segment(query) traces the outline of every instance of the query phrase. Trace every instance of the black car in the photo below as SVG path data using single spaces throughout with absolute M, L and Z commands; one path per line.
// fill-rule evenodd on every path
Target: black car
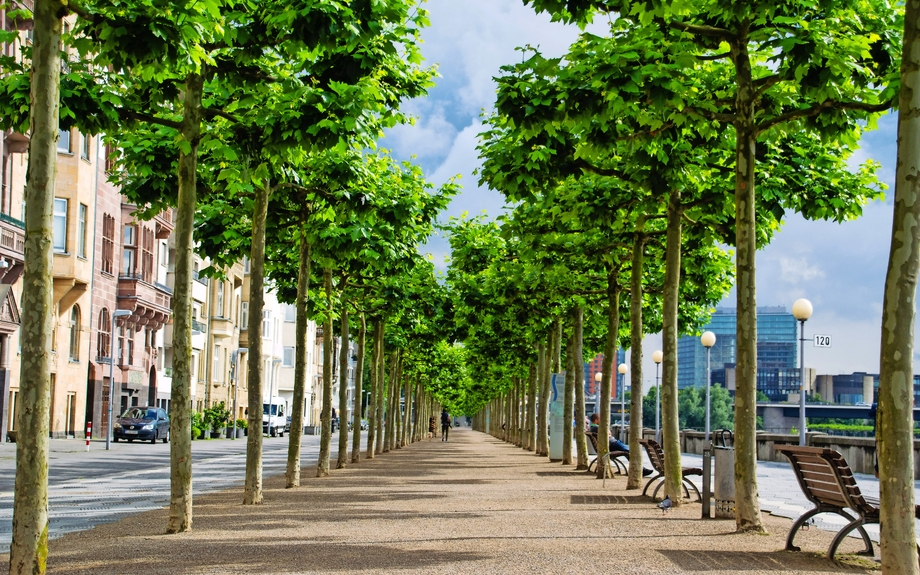
M 165 443 L 169 442 L 170 432 L 170 423 L 169 418 L 165 410 L 151 406 L 144 407 L 131 407 L 116 420 L 113 426 L 113 438 L 116 443 L 121 439 L 125 439 L 130 442 L 136 439 L 153 443 L 159 438 Z

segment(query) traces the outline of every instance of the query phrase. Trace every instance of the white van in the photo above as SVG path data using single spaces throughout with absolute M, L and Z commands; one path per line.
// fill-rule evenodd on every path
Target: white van
M 263 403 L 263 434 L 267 434 L 271 437 L 283 437 L 284 433 L 289 430 L 288 425 L 288 407 L 286 399 L 281 397 L 272 397 L 270 401 Z

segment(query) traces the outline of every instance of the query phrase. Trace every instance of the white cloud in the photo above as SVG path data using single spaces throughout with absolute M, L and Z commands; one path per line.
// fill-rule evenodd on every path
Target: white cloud
M 813 265 L 809 265 L 807 258 L 803 257 L 796 258 L 784 257 L 780 257 L 779 262 L 781 273 L 780 279 L 787 283 L 798 285 L 815 279 L 824 277 L 824 272 L 818 267 Z
M 396 157 L 407 158 L 414 156 L 420 160 L 443 157 L 450 148 L 458 130 L 444 118 L 443 108 L 421 116 L 413 125 L 401 125 L 388 130 L 385 137 L 380 141 L 381 145 L 392 150 Z

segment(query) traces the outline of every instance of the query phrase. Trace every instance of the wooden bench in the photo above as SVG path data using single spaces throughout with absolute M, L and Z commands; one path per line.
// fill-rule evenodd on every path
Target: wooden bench
M 648 480 L 641 494 L 646 495 L 648 490 L 654 482 L 658 484 L 652 495 L 652 499 L 656 498 L 659 491 L 664 484 L 664 456 L 662 448 L 656 441 L 649 439 L 644 439 L 639 442 L 644 448 L 651 464 L 655 472 Z M 694 476 L 702 476 L 703 473 L 701 468 L 682 467 L 681 472 L 682 485 L 687 498 L 690 499 L 690 488 L 696 493 L 697 499 L 702 500 L 702 497 L 697 486 L 687 477 Z
M 874 556 L 873 544 L 863 526 L 880 522 L 879 500 L 862 495 L 850 468 L 840 452 L 827 448 L 781 445 L 773 449 L 788 458 L 802 490 L 807 499 L 816 507 L 802 515 L 793 525 L 787 537 L 786 551 L 800 551 L 799 547 L 793 545 L 794 538 L 798 530 L 813 516 L 823 513 L 834 513 L 844 517 L 850 521 L 836 534 L 829 547 L 828 558 L 832 560 L 839 545 L 849 533 L 856 529 L 862 538 L 866 549 L 858 553 Z M 915 517 L 920 518 L 920 506 L 915 506 Z
M 628 464 L 629 452 L 623 451 L 613 451 L 608 453 L 609 460 L 616 468 L 616 474 L 628 474 Z M 597 434 L 585 432 L 588 442 L 589 455 L 595 456 L 590 462 L 588 468 L 589 473 L 594 472 L 598 460 L 597 456 L 598 452 L 597 445 Z M 622 456 L 626 458 L 627 462 L 625 463 L 621 460 Z

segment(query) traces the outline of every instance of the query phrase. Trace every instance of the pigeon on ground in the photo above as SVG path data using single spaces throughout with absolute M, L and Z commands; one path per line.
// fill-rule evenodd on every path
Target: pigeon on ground
M 672 506 L 672 502 L 669 496 L 666 496 L 664 500 L 663 500 L 658 504 L 658 508 L 662 510 L 663 515 L 669 511 Z

